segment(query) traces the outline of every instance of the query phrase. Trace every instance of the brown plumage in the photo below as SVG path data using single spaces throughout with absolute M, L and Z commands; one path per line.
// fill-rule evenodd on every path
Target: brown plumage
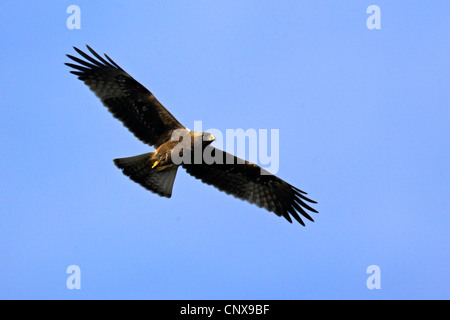
M 134 79 L 105 54 L 105 59 L 87 46 L 93 57 L 76 48 L 74 48 L 85 60 L 70 55 L 66 55 L 79 64 L 65 63 L 74 69 L 73 73 L 91 89 L 114 116 L 120 120 L 136 137 L 145 143 L 156 148 L 154 152 L 127 158 L 114 159 L 114 163 L 132 180 L 158 195 L 170 198 L 177 170 L 181 166 L 191 175 L 200 180 L 240 199 L 247 201 L 283 217 L 292 222 L 291 216 L 304 226 L 300 215 L 309 220 L 314 221 L 306 211 L 318 212 L 305 202 L 317 203 L 306 197 L 306 193 L 257 166 L 211 146 L 214 137 L 208 133 L 189 131 L 156 99 L 152 93 Z M 198 141 L 202 151 L 208 152 L 216 159 L 224 160 L 209 164 L 202 159 L 198 162 L 193 161 L 175 162 L 174 155 L 182 156 L 184 152 L 179 152 L 179 140 L 173 141 L 174 132 L 188 138 L 187 148 L 181 150 L 194 150 L 194 142 Z

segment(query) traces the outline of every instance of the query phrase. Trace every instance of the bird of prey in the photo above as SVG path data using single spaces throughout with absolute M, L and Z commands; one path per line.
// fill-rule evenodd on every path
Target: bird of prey
M 66 55 L 78 64 L 64 63 L 74 69 L 69 72 L 74 74 L 92 90 L 113 115 L 123 123 L 139 140 L 157 149 L 153 152 L 126 158 L 114 159 L 114 163 L 129 178 L 159 196 L 170 198 L 177 170 L 181 166 L 191 175 L 205 183 L 213 186 L 220 190 L 272 212 L 292 223 L 292 217 L 305 227 L 300 215 L 309 220 L 314 221 L 306 211 L 318 212 L 305 202 L 318 203 L 306 197 L 305 192 L 293 186 L 258 166 L 211 146 L 214 138 L 210 133 L 189 131 L 156 99 L 153 94 L 121 68 L 121 67 L 105 54 L 103 58 L 88 46 L 87 47 L 92 56 L 75 47 L 75 51 L 84 59 L 70 55 Z M 202 150 L 206 151 L 216 159 L 223 159 L 212 163 L 204 161 L 186 161 L 179 163 L 173 161 L 173 151 L 182 142 L 189 148 L 200 143 Z M 183 139 L 171 139 L 175 132 L 180 133 Z M 182 147 L 179 156 L 185 152 Z

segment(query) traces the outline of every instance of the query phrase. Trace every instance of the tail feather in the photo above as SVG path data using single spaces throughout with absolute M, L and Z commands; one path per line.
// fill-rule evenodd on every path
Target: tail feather
M 164 197 L 170 198 L 172 194 L 172 190 L 178 167 L 176 166 L 160 170 L 152 169 L 148 162 L 153 153 L 148 153 L 140 155 L 126 158 L 114 159 L 115 165 L 122 170 L 122 172 L 132 180 L 152 192 Z

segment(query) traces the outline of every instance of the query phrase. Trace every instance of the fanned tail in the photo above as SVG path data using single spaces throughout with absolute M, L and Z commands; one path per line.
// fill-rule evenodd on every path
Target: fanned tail
M 151 157 L 153 153 L 147 153 L 141 155 L 125 158 L 114 159 L 115 165 L 122 170 L 122 172 L 132 180 L 152 192 L 164 197 L 170 198 L 172 194 L 172 190 L 178 167 L 179 166 L 168 167 L 163 170 L 152 169 L 148 161 Z

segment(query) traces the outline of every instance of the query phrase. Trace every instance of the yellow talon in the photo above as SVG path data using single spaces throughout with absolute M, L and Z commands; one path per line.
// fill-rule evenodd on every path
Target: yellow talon
M 159 161 L 155 161 L 152 167 L 152 169 L 156 167 L 159 163 Z

